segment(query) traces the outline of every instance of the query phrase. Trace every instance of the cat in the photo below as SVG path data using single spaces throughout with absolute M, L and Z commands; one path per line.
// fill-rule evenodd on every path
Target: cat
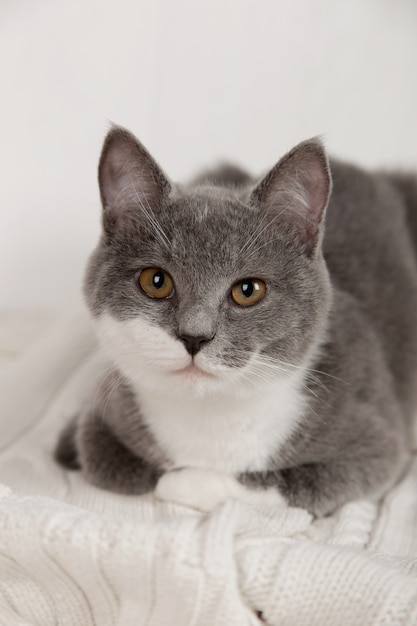
M 361 498 L 378 499 L 398 481 L 410 458 L 413 421 L 417 400 L 417 178 L 407 174 L 371 173 L 328 157 L 319 139 L 306 140 L 288 153 L 259 181 L 233 165 L 205 173 L 189 185 L 173 184 L 141 143 L 127 130 L 113 126 L 105 140 L 99 166 L 103 231 L 87 267 L 84 290 L 100 343 L 111 365 L 90 405 L 63 430 L 54 455 L 63 466 L 82 471 L 86 480 L 101 488 L 128 494 L 143 494 L 153 490 L 157 498 L 208 512 L 230 496 L 258 506 L 292 506 L 305 508 L 316 516 L 326 516 L 348 501 Z

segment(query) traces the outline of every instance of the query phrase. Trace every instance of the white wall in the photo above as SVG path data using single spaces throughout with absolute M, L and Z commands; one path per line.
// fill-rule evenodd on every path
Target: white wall
M 272 165 L 289 147 L 306 137 L 322 133 L 331 152 L 366 165 L 417 165 L 417 3 L 413 0 L 173 0 L 70 0 L 1 0 L 0 9 L 0 308 L 63 309 L 78 300 L 84 263 L 99 233 L 99 208 L 96 175 L 97 159 L 109 119 L 128 127 L 140 137 L 172 178 L 187 178 L 201 166 L 224 156 L 258 172 Z

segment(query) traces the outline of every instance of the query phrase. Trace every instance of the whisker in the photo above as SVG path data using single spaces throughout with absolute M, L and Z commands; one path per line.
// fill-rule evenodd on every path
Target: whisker
M 103 423 L 105 415 L 111 396 L 117 388 L 121 386 L 125 379 L 126 378 L 122 375 L 118 375 L 115 380 L 109 385 L 110 389 L 108 387 L 107 390 L 108 394 L 103 406 L 103 408 L 101 412 L 101 418 Z
M 169 248 L 170 242 L 156 218 L 151 208 L 147 208 L 143 203 L 136 189 L 134 187 L 135 194 L 135 198 L 130 195 L 129 197 L 136 202 L 143 213 L 148 220 L 161 244 L 165 247 Z
M 250 252 L 250 254 L 246 255 L 245 260 L 249 259 L 257 253 L 264 247 L 271 244 L 276 242 L 282 240 L 282 238 L 277 237 L 275 238 L 270 240 L 259 246 Z
M 158 220 L 146 196 L 141 195 L 135 183 L 135 179 L 134 174 L 135 170 L 134 166 L 131 166 L 128 171 L 130 179 L 129 185 L 120 191 L 116 199 L 116 206 L 120 208 L 123 203 L 127 200 L 132 202 L 138 206 L 152 228 L 155 234 L 162 245 L 170 250 L 171 243 L 167 235 Z M 131 219 L 136 220 L 135 215 L 130 214 Z
M 276 380 L 276 373 L 281 377 L 291 378 L 291 374 L 286 368 L 281 366 L 281 362 L 277 362 L 270 358 L 265 358 L 261 355 L 257 354 L 253 358 L 251 362 L 246 366 L 246 370 L 253 374 L 257 373 L 259 377 L 261 371 L 265 381 L 266 380 L 272 381 Z M 307 384 L 302 379 L 299 382 L 304 390 L 311 394 L 318 399 L 318 394 Z M 306 377 L 308 380 L 308 373 L 305 368 L 299 368 L 305 371 Z M 327 390 L 324 384 L 321 385 Z
M 283 209 L 280 213 L 276 214 L 268 223 L 256 232 L 256 235 L 252 237 L 252 239 L 250 243 L 250 245 L 245 248 L 244 252 L 249 253 L 251 253 L 256 242 L 267 229 L 280 218 L 282 214 L 284 214 L 286 209 Z M 248 256 L 252 256 L 251 254 Z
M 265 222 L 266 217 L 266 213 L 263 213 L 253 232 L 249 234 L 249 236 L 247 240 L 244 244 L 241 249 L 241 254 L 245 253 L 259 233 Z
M 100 384 L 96 388 L 94 396 L 90 409 L 91 413 L 94 415 L 99 404 L 102 400 L 107 392 L 109 388 L 112 384 L 114 382 L 111 376 L 112 372 L 108 372 L 104 377 Z
M 277 363 L 278 364 L 295 369 L 300 369 L 310 373 L 320 374 L 321 375 L 326 376 L 344 384 L 349 385 L 348 381 L 346 381 L 324 371 L 308 367 L 308 366 L 297 365 L 290 363 L 284 361 L 280 359 L 276 359 L 263 354 L 258 354 L 259 358 L 263 361 L 267 361 L 273 364 Z M 316 379 L 318 383 L 319 379 Z

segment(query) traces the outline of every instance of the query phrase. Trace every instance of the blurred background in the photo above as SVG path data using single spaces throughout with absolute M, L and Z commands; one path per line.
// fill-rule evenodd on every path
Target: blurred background
M 413 0 L 172 0 L 70 0 L 0 0 L 0 310 L 63 311 L 81 300 L 80 286 L 86 259 L 98 239 L 100 211 L 96 172 L 102 141 L 111 121 L 128 127 L 142 140 L 171 178 L 184 181 L 203 167 L 221 159 L 235 161 L 257 174 L 272 166 L 285 151 L 304 138 L 321 133 L 331 153 L 366 166 L 417 167 L 417 2 Z

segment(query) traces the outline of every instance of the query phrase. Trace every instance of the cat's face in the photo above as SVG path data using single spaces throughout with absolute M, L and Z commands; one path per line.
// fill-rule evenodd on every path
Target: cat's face
M 105 232 L 89 264 L 85 286 L 87 301 L 96 319 L 100 341 L 121 370 L 130 378 L 163 389 L 162 383 L 179 392 L 193 390 L 200 394 L 236 384 L 249 389 L 295 373 L 307 362 L 322 335 L 329 306 L 329 290 L 327 274 L 320 250 L 321 225 L 330 185 L 323 162 L 314 171 L 319 180 L 314 180 L 311 191 L 305 189 L 311 177 L 312 150 L 304 159 L 310 167 L 305 184 L 299 177 L 292 187 L 284 179 L 279 203 L 285 202 L 295 219 L 287 218 L 281 206 L 273 207 L 270 186 L 276 182 L 265 180 L 253 190 L 210 186 L 179 188 L 170 184 L 141 146 L 122 130 L 114 129 L 105 145 L 100 170 Z M 294 202 L 314 204 L 316 223 L 311 217 L 311 207 L 308 219 L 303 221 L 300 209 L 293 206 Z

